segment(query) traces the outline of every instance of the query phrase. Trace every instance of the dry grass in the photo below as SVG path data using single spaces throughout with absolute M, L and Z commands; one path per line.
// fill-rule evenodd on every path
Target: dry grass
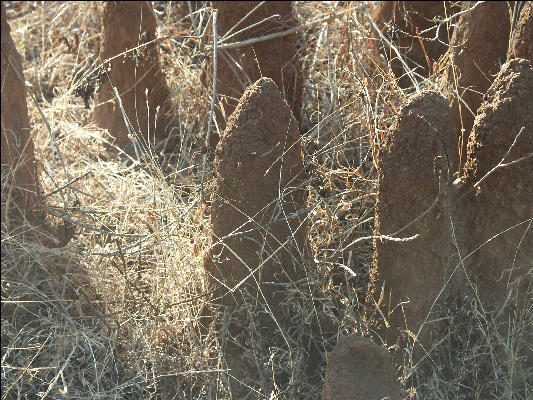
M 199 52 L 190 21 L 178 3 L 154 2 L 161 37 L 173 37 L 161 43 L 162 64 L 172 93 L 177 122 L 172 136 L 183 140 L 180 154 L 166 153 L 144 168 L 124 161 L 106 148 L 111 136 L 90 123 L 92 112 L 73 94 L 79 72 L 96 65 L 100 36 L 100 2 L 9 2 L 7 9 L 13 38 L 24 60 L 25 78 L 38 103 L 28 100 L 43 193 L 48 194 L 79 177 L 83 177 L 45 199 L 47 224 L 55 226 L 65 220 L 76 225 L 76 237 L 65 247 L 50 248 L 39 244 L 29 233 L 2 236 L 2 399 L 64 398 L 177 399 L 229 398 L 228 379 L 220 354 L 221 336 L 215 329 L 201 335 L 198 318 L 210 300 L 201 261 L 210 240 L 208 205 L 199 203 L 202 166 L 200 144 L 204 138 L 211 94 L 199 80 L 210 54 Z M 409 91 L 401 91 L 380 57 L 367 47 L 370 26 L 363 12 L 353 12 L 356 4 L 296 3 L 297 16 L 302 23 L 343 10 L 332 23 L 314 26 L 300 33 L 305 79 L 302 127 L 306 164 L 309 174 L 310 235 L 317 267 L 302 290 L 293 289 L 287 305 L 301 322 L 288 347 L 271 353 L 258 332 L 251 332 L 251 350 L 259 362 L 266 362 L 271 373 L 264 381 L 286 380 L 270 393 L 258 394 L 257 387 L 250 398 L 319 398 L 326 365 L 325 352 L 331 351 L 340 335 L 357 332 L 368 334 L 361 318 L 371 260 L 376 174 L 373 155 Z M 531 326 L 531 309 L 520 310 L 508 337 L 502 337 L 490 319 L 470 299 L 449 309 L 450 330 L 431 359 L 415 367 L 406 360 L 400 373 L 409 398 L 437 399 L 458 398 L 493 398 L 524 399 L 532 394 L 527 383 L 512 370 L 518 353 L 514 344 Z M 310 353 L 319 360 L 315 372 L 306 375 L 304 366 Z M 210 12 L 208 6 L 197 15 L 196 29 L 204 29 Z M 213 173 L 209 165 L 203 185 L 209 194 Z M 421 89 L 432 87 L 435 77 L 417 80 Z

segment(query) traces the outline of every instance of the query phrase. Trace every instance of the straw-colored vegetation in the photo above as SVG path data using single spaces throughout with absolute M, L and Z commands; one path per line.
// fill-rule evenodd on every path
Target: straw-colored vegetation
M 162 64 L 171 92 L 176 119 L 171 137 L 182 141 L 181 151 L 175 154 L 168 144 L 163 155 L 157 152 L 142 167 L 107 147 L 112 137 L 91 123 L 93 99 L 88 110 L 75 92 L 82 72 L 98 66 L 101 2 L 7 2 L 7 12 L 14 40 L 22 56 L 27 87 L 34 97 L 28 99 L 47 226 L 74 225 L 77 233 L 65 248 L 39 245 L 27 228 L 2 235 L 2 398 L 108 399 L 173 398 L 179 399 L 230 398 L 225 386 L 228 378 L 219 356 L 220 338 L 218 331 L 201 332 L 197 321 L 209 301 L 207 282 L 201 264 L 209 242 L 209 202 L 213 173 L 208 161 L 202 182 L 202 144 L 205 139 L 211 94 L 199 79 L 211 56 L 208 51 L 201 52 L 195 31 L 205 30 L 211 10 L 208 5 L 195 14 L 194 25 L 178 3 L 154 2 L 159 31 Z M 368 49 L 371 26 L 363 3 L 297 2 L 295 7 L 300 24 L 331 15 L 330 23 L 313 25 L 299 31 L 304 74 L 303 111 L 301 127 L 308 176 L 310 235 L 317 270 L 309 275 L 308 290 L 292 294 L 292 308 L 301 316 L 299 340 L 273 354 L 264 372 L 276 376 L 280 368 L 290 382 L 271 393 L 255 393 L 249 398 L 319 398 L 326 366 L 325 353 L 332 350 L 341 334 L 356 333 L 368 334 L 361 320 L 371 261 L 376 174 L 373 156 L 402 102 L 413 90 L 401 90 L 379 55 Z M 405 362 L 398 374 L 408 399 L 494 398 L 525 399 L 532 393 L 522 375 L 514 375 L 514 344 L 524 332 L 521 328 L 504 338 L 473 301 L 466 299 L 463 309 L 449 309 L 450 329 L 437 352 L 418 366 Z M 315 371 L 307 372 L 304 363 L 310 351 L 321 360 Z M 262 337 L 253 338 L 259 356 L 268 361 L 271 349 L 262 347 Z M 416 78 L 421 89 L 434 87 L 435 76 Z M 517 310 L 518 320 L 531 323 L 531 309 Z M 408 354 L 408 349 L 390 349 Z M 201 186 L 205 193 L 200 203 Z M 434 73 L 443 72 L 443 64 Z

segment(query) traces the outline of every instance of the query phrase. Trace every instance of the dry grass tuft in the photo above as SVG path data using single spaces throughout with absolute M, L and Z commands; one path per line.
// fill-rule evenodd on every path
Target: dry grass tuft
M 82 72 L 98 68 L 100 2 L 16 2 L 6 6 L 14 40 L 23 58 L 27 85 L 37 101 L 28 100 L 43 193 L 52 194 L 45 199 L 47 225 L 75 224 L 76 236 L 66 247 L 44 248 L 25 234 L 2 234 L 2 399 L 35 398 L 125 398 L 174 398 L 179 399 L 230 398 L 226 385 L 230 379 L 219 356 L 224 336 L 213 330 L 201 335 L 199 316 L 210 301 L 201 262 L 210 236 L 208 206 L 199 202 L 202 179 L 206 193 L 210 192 L 213 173 L 208 163 L 206 176 L 202 178 L 201 144 L 205 138 L 211 93 L 200 83 L 211 54 L 200 49 L 194 33 L 205 30 L 211 10 L 208 5 L 196 12 L 193 24 L 182 2 L 153 2 L 159 27 L 161 58 L 177 118 L 170 140 L 158 150 L 166 150 L 142 166 L 109 149 L 111 136 L 89 123 L 95 99 L 87 110 L 82 99 L 74 95 Z M 293 287 L 287 307 L 295 317 L 295 331 L 287 348 L 273 349 L 263 347 L 264 337 L 253 328 L 253 310 L 242 324 L 250 327 L 249 351 L 270 375 L 263 379 L 278 385 L 272 393 L 254 393 L 252 397 L 276 399 L 319 399 L 326 365 L 325 353 L 332 350 L 339 336 L 349 333 L 368 334 L 361 320 L 371 261 L 376 175 L 373 156 L 408 92 L 400 90 L 386 64 L 368 45 L 371 28 L 364 10 L 354 10 L 365 3 L 297 2 L 295 6 L 300 24 L 338 12 L 329 24 L 317 24 L 299 32 L 305 78 L 302 127 L 306 163 L 309 174 L 310 235 L 317 267 L 302 287 Z M 449 308 L 450 330 L 431 359 L 415 367 L 406 361 L 401 369 L 408 398 L 491 398 L 525 399 L 532 394 L 525 380 L 512 374 L 518 338 L 531 330 L 531 309 L 519 310 L 508 337 L 503 338 L 471 299 Z M 433 87 L 436 77 L 416 77 L 420 89 Z M 172 152 L 172 140 L 182 140 L 180 154 Z M 305 361 L 314 357 L 317 368 L 306 372 Z

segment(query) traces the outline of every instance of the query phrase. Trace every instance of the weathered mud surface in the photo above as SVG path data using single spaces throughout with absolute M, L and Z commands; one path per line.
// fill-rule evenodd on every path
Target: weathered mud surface
M 296 34 L 286 36 L 225 51 L 219 51 L 218 55 L 217 86 L 217 93 L 221 97 L 226 120 L 231 115 L 245 90 L 250 85 L 262 77 L 272 78 L 282 93 L 284 98 L 290 106 L 297 121 L 300 113 L 302 90 L 301 68 L 296 45 Z M 234 29 L 232 33 L 270 17 L 271 19 L 232 37 L 228 42 L 235 42 L 258 37 L 277 32 L 283 31 L 295 26 L 297 22 L 294 16 L 290 2 L 276 1 L 269 1 L 257 9 L 244 21 Z M 217 26 L 218 33 L 221 38 L 254 8 L 259 2 L 214 1 L 213 6 L 218 9 Z M 223 128 L 224 123 L 219 113 L 217 119 Z M 241 70 L 234 64 L 228 56 L 232 57 L 240 66 Z
M 322 395 L 322 400 L 341 400 L 348 399 L 359 400 L 387 398 L 391 400 L 402 400 L 399 384 L 396 380 L 396 372 L 391 356 L 386 349 L 374 343 L 367 338 L 354 335 L 340 338 L 334 351 L 328 354 L 328 363 Z
M 510 42 L 507 57 L 508 60 L 515 58 L 522 58 L 527 59 L 531 62 L 533 62 L 533 2 L 529 1 L 524 3 L 516 26 L 514 29 L 513 36 Z
M 423 76 L 427 76 L 435 62 L 446 52 L 448 40 L 445 28 L 439 31 L 439 39 L 443 42 L 427 40 L 435 36 L 436 30 L 420 33 L 425 30 L 435 26 L 434 18 L 444 18 L 445 12 L 444 2 L 446 4 L 448 15 L 453 8 L 451 2 L 415 1 L 384 1 L 377 3 L 371 12 L 371 16 L 386 36 L 406 58 L 407 64 L 411 69 L 416 68 L 416 72 Z M 402 77 L 405 73 L 403 65 L 397 58 L 396 54 L 386 47 L 381 50 L 387 54 L 387 59 L 391 59 L 391 66 L 394 73 L 397 77 Z M 399 82 L 400 86 L 405 88 L 412 84 L 408 76 L 403 76 Z M 373 37 L 379 39 L 376 32 Z M 419 33 L 420 41 L 417 35 L 417 28 Z
M 446 99 L 434 92 L 426 92 L 412 97 L 401 110 L 399 117 L 390 130 L 378 155 L 378 189 L 376 211 L 375 234 L 406 238 L 419 234 L 417 239 L 402 242 L 376 239 L 374 243 L 374 259 L 371 271 L 371 283 L 367 303 L 367 312 L 371 315 L 377 315 L 376 304 L 380 304 L 380 308 L 392 327 L 384 332 L 389 343 L 398 337 L 399 329 L 407 329 L 416 334 L 426 319 L 431 320 L 436 316 L 430 313 L 432 304 L 445 283 L 450 256 L 454 252 L 448 228 L 447 211 L 450 200 L 451 167 L 455 161 L 455 142 L 450 123 L 450 110 Z M 427 343 L 427 338 L 434 325 L 425 324 L 419 338 L 423 343 Z
M 473 126 L 474 117 L 483 99 L 484 94 L 490 86 L 494 76 L 500 71 L 500 66 L 506 59 L 510 31 L 509 12 L 509 6 L 504 2 L 488 3 L 481 4 L 471 11 L 460 16 L 452 36 L 451 42 L 450 65 L 445 73 L 449 88 L 449 93 L 453 100 L 451 104 L 453 121 L 455 129 L 458 134 L 464 129 L 460 145 L 461 151 L 461 166 L 464 165 L 468 136 Z M 462 9 L 471 8 L 475 2 L 466 2 Z M 461 97 L 467 105 L 457 100 L 457 95 Z
M 268 78 L 262 78 L 247 89 L 233 114 L 217 147 L 215 155 L 216 178 L 211 213 L 213 247 L 205 259 L 205 267 L 216 290 L 212 302 L 226 306 L 233 318 L 243 323 L 251 310 L 259 316 L 253 321 L 254 329 L 260 331 L 265 338 L 271 338 L 269 345 L 277 345 L 278 326 L 273 317 L 283 326 L 288 322 L 282 305 L 290 285 L 306 276 L 305 261 L 310 255 L 307 239 L 307 228 L 305 206 L 306 190 L 301 185 L 304 178 L 304 171 L 300 148 L 298 124 L 274 82 Z M 246 329 L 231 321 L 228 330 L 232 340 L 227 340 L 225 348 L 225 359 L 233 374 L 245 380 L 253 379 L 257 372 L 256 365 L 244 360 L 243 349 L 248 347 Z M 246 391 L 246 387 L 234 387 L 231 392 L 238 397 Z M 242 311 L 247 306 L 248 312 Z
M 468 264 L 474 281 L 478 286 L 480 298 L 487 310 L 493 309 L 507 297 L 509 291 L 524 293 L 530 283 L 525 279 L 518 283 L 518 278 L 528 272 L 533 264 L 533 232 L 531 228 L 533 213 L 533 160 L 531 156 L 533 149 L 533 103 L 530 96 L 533 91 L 533 71 L 529 61 L 522 59 L 513 59 L 504 65 L 500 73 L 486 94 L 485 100 L 479 110 L 468 144 L 467 160 L 464 171 L 465 190 L 470 190 L 465 200 L 466 204 L 459 211 L 458 224 L 463 227 L 464 256 L 469 255 Z M 500 162 L 506 166 L 493 170 Z M 531 298 L 531 293 L 525 297 Z
M 1 5 L 1 155 L 2 203 L 2 229 L 12 227 L 25 219 L 34 223 L 34 209 L 38 203 L 38 183 L 34 158 L 34 146 L 30 130 L 30 123 L 28 115 L 22 63 L 22 59 L 11 36 L 4 6 L 4 1 Z
M 169 91 L 160 68 L 157 46 L 153 45 L 114 59 L 111 63 L 110 81 L 104 84 L 97 98 L 97 105 L 95 109 L 95 120 L 100 127 L 108 129 L 116 139 L 116 144 L 133 155 L 133 149 L 119 104 L 114 95 L 112 86 L 116 87 L 120 96 L 124 110 L 134 131 L 142 137 L 141 143 L 148 140 L 153 144 L 154 138 L 161 139 L 166 138 L 166 129 L 171 119 L 169 115 Z M 144 1 L 126 2 L 110 2 L 104 3 L 102 19 L 102 39 L 100 53 L 101 62 L 156 38 L 156 21 L 150 3 Z
M 376 210 L 376 234 L 403 237 L 419 234 L 419 238 L 406 242 L 376 240 L 367 307 L 368 321 L 384 320 L 377 310 L 378 305 L 391 328 L 377 327 L 389 344 L 396 341 L 400 330 L 410 329 L 428 352 L 432 348 L 432 334 L 439 325 L 427 325 L 420 329 L 424 321 L 439 319 L 440 306 L 445 301 L 454 301 L 464 295 L 482 303 L 477 308 L 492 314 L 497 324 L 505 323 L 511 316 L 499 311 L 507 300 L 516 306 L 531 298 L 533 254 L 533 236 L 530 231 L 533 220 L 533 161 L 531 157 L 533 146 L 533 104 L 530 97 L 533 90 L 533 71 L 529 60 L 514 59 L 506 63 L 485 96 L 485 100 L 479 109 L 468 144 L 467 160 L 460 180 L 450 184 L 457 151 L 449 117 L 450 111 L 444 98 L 435 93 L 421 93 L 407 102 L 378 152 L 378 192 Z M 415 361 L 424 353 L 416 345 L 413 352 Z M 524 360 L 533 360 L 533 355 L 526 351 Z
M 308 254 L 306 235 L 305 212 L 297 216 L 291 215 L 305 208 L 306 189 L 299 187 L 304 177 L 303 162 L 300 151 L 298 125 L 273 80 L 263 77 L 247 89 L 230 120 L 216 151 L 215 157 L 216 179 L 211 219 L 215 245 L 206 261 L 206 268 L 214 276 L 230 288 L 247 278 L 240 288 L 256 294 L 259 287 L 265 299 L 259 294 L 260 303 L 267 301 L 276 309 L 280 301 L 272 301 L 274 293 L 280 289 L 266 282 L 288 282 L 302 278 L 305 274 L 301 265 L 294 265 L 294 260 L 302 259 L 302 255 Z M 239 304 L 238 292 L 224 296 L 223 304 Z M 224 243 L 217 243 L 219 239 Z

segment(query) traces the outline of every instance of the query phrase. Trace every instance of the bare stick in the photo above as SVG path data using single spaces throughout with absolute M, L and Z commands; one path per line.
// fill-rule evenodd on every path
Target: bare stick
M 217 68 L 217 51 L 218 37 L 216 25 L 217 15 L 218 11 L 216 10 L 212 13 L 213 19 L 213 33 L 214 37 L 213 54 L 213 88 L 211 100 L 209 120 L 208 121 L 208 127 L 205 142 L 206 150 L 209 146 L 209 142 L 211 127 L 213 119 L 214 110 L 214 106 L 216 95 Z M 200 198 L 199 206 L 200 208 L 203 201 L 203 187 L 205 170 L 207 155 L 207 150 L 203 156 L 203 164 L 201 177 Z
M 530 153 L 527 155 L 518 159 L 505 164 L 503 163 L 511 151 L 514 146 L 515 146 L 516 142 L 520 136 L 525 130 L 525 126 L 523 126 L 515 137 L 511 145 L 499 163 L 495 166 L 489 171 L 477 182 L 472 187 L 478 187 L 483 180 L 484 180 L 491 174 L 498 169 L 507 166 L 511 165 L 523 160 L 533 157 L 533 153 Z
M 231 33 L 235 29 L 253 13 L 266 2 L 264 1 L 263 1 L 258 4 L 240 20 L 226 32 L 224 36 L 222 37 L 221 42 L 228 38 Z
M 341 10 L 326 17 L 315 20 L 305 24 L 294 27 L 285 31 L 268 34 L 260 37 L 249 39 L 239 42 L 223 44 L 218 47 L 219 50 L 225 50 L 245 46 L 256 43 L 270 40 L 290 35 L 298 31 L 303 30 L 312 26 L 321 24 L 325 22 L 328 22 L 344 14 L 346 10 Z M 366 9 L 370 6 L 368 4 L 364 4 L 360 6 L 353 9 L 353 11 L 361 11 Z
M 408 66 L 396 47 L 385 37 L 379 28 L 375 23 L 372 18 L 370 14 L 367 9 L 367 16 L 372 26 L 379 35 L 382 41 L 386 43 L 388 47 L 390 47 L 396 54 L 399 60 L 407 73 L 415 88 L 417 93 L 421 92 L 420 91 L 420 87 L 414 77 L 413 72 Z
M 81 179 L 87 176 L 90 172 L 87 172 L 75 178 L 64 185 L 60 187 L 54 191 L 50 193 L 43 196 L 42 196 L 41 200 L 43 200 L 61 191 L 67 187 L 71 185 Z

